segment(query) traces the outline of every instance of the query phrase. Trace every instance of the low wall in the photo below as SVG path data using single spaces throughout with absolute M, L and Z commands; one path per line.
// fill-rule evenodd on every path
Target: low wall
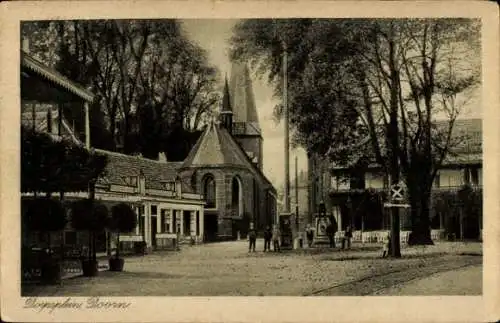
M 386 242 L 389 234 L 389 230 L 366 231 L 362 232 L 359 230 L 353 232 L 352 242 L 377 243 Z M 431 236 L 432 240 L 437 241 L 445 239 L 444 230 L 431 230 Z M 400 239 L 401 243 L 406 244 L 408 241 L 409 235 L 411 231 L 400 231 Z M 336 243 L 341 243 L 345 233 L 344 231 L 338 231 L 335 235 L 335 239 Z M 323 240 L 326 242 L 329 240 L 325 239 L 320 239 L 322 242 Z

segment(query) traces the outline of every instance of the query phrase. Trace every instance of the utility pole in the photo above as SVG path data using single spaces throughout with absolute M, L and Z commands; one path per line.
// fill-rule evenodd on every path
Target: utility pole
M 285 166 L 285 176 L 284 199 L 284 213 L 290 213 L 290 181 L 289 158 L 289 115 L 287 99 L 287 47 L 285 42 L 282 42 L 283 48 L 283 98 L 284 120 L 284 144 Z
M 298 156 L 295 156 L 295 199 L 296 205 L 295 209 L 296 217 L 296 221 L 295 221 L 297 233 L 299 230 L 299 189 L 298 170 Z
M 399 145 L 398 116 L 398 89 L 394 86 L 399 83 L 398 76 L 395 71 L 395 50 L 394 45 L 391 41 L 389 48 L 389 62 L 391 73 L 391 79 L 393 88 L 391 88 L 390 107 L 390 120 L 388 133 L 390 140 L 390 168 L 391 178 L 390 183 L 392 187 L 399 184 L 400 179 L 399 168 L 399 159 L 398 155 Z M 395 258 L 401 258 L 400 243 L 400 228 L 399 207 L 391 207 L 391 256 Z M 390 28 L 389 36 L 392 41 L 394 35 L 394 27 L 391 23 Z

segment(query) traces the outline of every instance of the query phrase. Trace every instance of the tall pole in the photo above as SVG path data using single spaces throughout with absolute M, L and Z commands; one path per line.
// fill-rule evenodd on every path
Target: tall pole
M 390 122 L 389 127 L 390 149 L 390 171 L 391 177 L 390 182 L 391 186 L 399 184 L 400 179 L 398 151 L 399 147 L 398 113 L 398 89 L 392 88 L 390 95 Z M 400 228 L 399 207 L 392 207 L 391 212 L 391 256 L 397 258 L 401 258 L 400 243 Z M 391 79 L 393 86 L 399 82 L 398 76 L 395 71 L 395 50 L 392 42 L 389 47 L 389 61 L 391 68 Z M 389 36 L 392 39 L 394 31 L 393 30 L 393 26 L 391 23 Z
M 287 97 L 287 47 L 285 42 L 283 42 L 283 74 L 283 98 L 284 120 L 284 143 L 285 165 L 285 175 L 284 198 L 284 213 L 290 213 L 290 187 L 289 152 L 289 115 Z
M 89 107 L 89 103 L 87 102 L 84 103 L 85 117 L 85 147 L 88 149 L 90 149 L 90 124 Z
M 299 229 L 299 189 L 298 170 L 298 156 L 295 156 L 295 200 L 296 204 L 295 209 L 296 221 L 295 221 L 297 232 Z

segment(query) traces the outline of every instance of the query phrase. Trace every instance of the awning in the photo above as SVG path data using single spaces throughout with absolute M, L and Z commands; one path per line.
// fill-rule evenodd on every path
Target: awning
M 72 81 L 55 70 L 48 67 L 25 52 L 21 50 L 21 94 L 23 99 L 30 100 L 35 100 L 39 102 L 54 102 L 83 100 L 88 102 L 92 102 L 94 98 L 94 94 L 84 88 L 80 85 Z M 67 92 L 72 96 L 66 96 L 60 92 Z M 48 86 L 47 81 L 55 87 L 53 89 Z

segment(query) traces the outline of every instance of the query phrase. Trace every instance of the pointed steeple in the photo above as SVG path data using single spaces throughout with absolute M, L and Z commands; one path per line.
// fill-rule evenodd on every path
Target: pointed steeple
M 224 87 L 223 94 L 223 98 L 221 112 L 231 112 L 232 115 L 233 111 L 231 105 L 229 89 L 228 80 L 226 74 Z
M 261 135 L 261 131 L 255 101 L 250 73 L 246 63 L 234 61 L 231 68 L 231 73 L 229 85 L 229 93 L 231 93 L 230 102 L 233 112 L 233 118 L 235 123 L 244 125 L 244 135 Z
M 226 75 L 225 79 L 225 83 L 223 93 L 223 97 L 220 115 L 221 121 L 222 126 L 226 128 L 230 134 L 231 132 L 232 134 L 233 115 L 233 111 L 231 106 L 229 89 L 227 77 Z

